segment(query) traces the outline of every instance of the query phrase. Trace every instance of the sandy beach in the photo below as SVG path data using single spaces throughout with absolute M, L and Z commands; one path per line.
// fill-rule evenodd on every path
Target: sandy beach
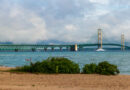
M 130 90 L 130 76 L 128 75 L 124 75 L 110 76 L 98 75 L 94 75 L 76 74 L 51 74 L 53 75 L 45 74 L 38 74 L 22 73 L 18 73 L 2 72 L 5 70 L 11 69 L 7 67 L 1 67 L 0 70 L 1 70 L 0 75 L 0 90 Z

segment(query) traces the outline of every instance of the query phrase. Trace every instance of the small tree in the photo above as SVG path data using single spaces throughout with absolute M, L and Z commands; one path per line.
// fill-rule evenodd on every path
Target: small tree
M 89 64 L 86 64 L 83 68 L 83 72 L 81 73 L 88 74 L 95 74 L 96 72 L 97 65 L 93 63 Z
M 64 73 L 62 74 L 69 73 L 67 74 L 72 73 L 73 74 L 80 73 L 80 69 L 78 64 L 74 63 L 74 62 L 69 60 L 69 59 L 61 57 L 52 57 L 54 58 L 49 58 L 45 60 L 41 61 L 43 62 L 30 63 L 30 65 L 29 66 L 25 66 L 17 68 L 16 69 L 15 71 L 29 72 L 34 73 Z
M 99 63 L 97 67 L 96 71 L 98 74 L 109 75 L 115 75 L 120 73 L 116 65 L 111 64 L 106 61 Z

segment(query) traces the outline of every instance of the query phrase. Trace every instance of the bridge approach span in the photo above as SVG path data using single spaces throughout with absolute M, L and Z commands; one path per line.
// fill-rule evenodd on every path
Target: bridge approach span
M 42 49 L 46 51 L 49 47 L 50 48 L 53 50 L 56 48 L 59 48 L 61 51 L 64 47 L 65 48 L 69 50 L 74 51 L 75 47 L 75 44 L 71 44 L 61 45 L 39 45 L 35 44 L 37 45 L 31 44 L 20 44 L 22 45 L 18 44 L 0 44 L 0 50 L 6 50 L 4 51 L 9 50 L 13 50 L 17 51 L 22 50 L 30 50 L 34 51 L 38 49 Z M 94 43 L 96 44 L 77 44 L 77 47 L 78 49 L 83 48 L 94 46 L 98 46 L 97 47 L 101 44 Z M 104 43 L 101 45 L 106 46 L 110 46 L 108 47 L 112 46 L 116 46 L 120 47 L 123 45 L 120 44 L 108 43 Z M 125 46 L 126 49 L 130 49 L 130 46 Z

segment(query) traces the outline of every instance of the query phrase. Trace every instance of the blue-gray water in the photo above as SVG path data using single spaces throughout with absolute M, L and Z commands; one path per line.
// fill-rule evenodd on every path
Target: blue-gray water
M 77 63 L 79 63 L 80 67 L 83 68 L 81 67 L 85 64 L 93 63 L 97 63 L 103 61 L 109 61 L 110 63 L 118 65 L 119 70 L 120 68 L 121 74 L 129 74 L 130 76 L 130 51 L 120 52 L 119 51 L 115 52 L 116 51 L 112 52 L 86 52 L 84 51 L 80 52 L 0 52 L 0 65 L 2 66 L 6 66 L 13 67 L 25 65 L 30 63 L 24 59 L 28 59 L 31 58 L 33 62 L 38 61 L 40 61 L 49 57 L 57 56 L 60 57 L 60 56 L 69 58 L 70 59 Z

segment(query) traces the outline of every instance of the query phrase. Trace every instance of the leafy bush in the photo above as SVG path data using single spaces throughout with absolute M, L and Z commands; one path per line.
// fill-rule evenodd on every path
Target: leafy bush
M 83 68 L 83 73 L 86 74 L 92 74 L 96 73 L 96 71 L 97 65 L 93 63 L 89 64 L 86 64 Z
M 74 62 L 69 60 L 69 59 L 61 57 L 52 57 L 54 58 L 49 58 L 45 60 L 44 60 L 41 62 L 37 61 L 39 62 L 33 63 L 31 61 L 30 65 L 26 65 L 22 67 L 18 67 L 15 69 L 11 71 L 24 72 L 39 73 L 59 73 L 64 74 L 62 73 L 66 74 L 66 73 L 70 74 L 68 73 L 73 74 L 80 73 L 79 65 L 75 63 Z M 111 64 L 106 61 L 102 62 L 101 62 L 97 65 L 93 63 L 84 65 L 83 70 L 82 68 L 82 73 L 87 74 L 96 74 L 111 75 L 115 75 L 120 73 L 116 65 Z
M 25 66 L 21 67 L 15 69 L 15 71 L 27 72 L 36 73 L 71 73 L 75 74 L 76 73 L 80 73 L 79 65 L 73 62 L 66 58 L 60 57 L 52 57 L 54 58 L 49 58 L 46 60 L 41 61 L 43 62 L 30 63 L 30 65 L 29 66 Z
M 106 61 L 99 63 L 97 67 L 96 71 L 98 74 L 109 75 L 115 75 L 120 73 L 116 65 L 111 64 Z
M 106 61 L 102 62 L 101 62 L 97 65 L 93 63 L 89 64 L 87 64 L 84 66 L 82 71 L 84 71 L 81 73 L 88 74 L 96 74 L 109 75 L 115 75 L 120 73 L 116 65 L 111 64 Z

